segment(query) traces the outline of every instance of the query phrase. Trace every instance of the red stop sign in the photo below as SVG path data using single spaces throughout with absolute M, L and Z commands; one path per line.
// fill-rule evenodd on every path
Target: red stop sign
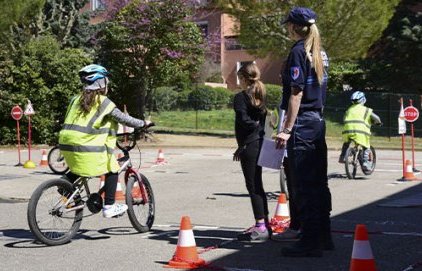
M 12 118 L 16 120 L 20 120 L 21 119 L 23 115 L 23 111 L 22 108 L 17 105 L 12 108 L 11 113 Z
M 408 122 L 413 122 L 417 120 L 419 116 L 419 112 L 418 109 L 412 106 L 409 106 L 404 109 L 405 120 Z

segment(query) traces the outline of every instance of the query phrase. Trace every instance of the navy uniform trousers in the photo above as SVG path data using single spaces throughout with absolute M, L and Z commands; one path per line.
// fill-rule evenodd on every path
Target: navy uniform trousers
M 319 242 L 326 236 L 330 234 L 331 228 L 330 224 L 331 196 L 328 185 L 327 168 L 327 147 L 325 139 L 325 123 L 320 112 L 316 111 L 307 111 L 299 113 L 294 126 L 292 130 L 292 134 L 287 143 L 289 168 L 292 190 L 290 196 L 297 205 L 298 215 L 302 232 L 302 240 L 314 243 Z

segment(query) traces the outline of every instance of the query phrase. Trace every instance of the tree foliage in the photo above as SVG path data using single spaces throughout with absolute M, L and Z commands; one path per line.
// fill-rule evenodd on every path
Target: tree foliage
M 46 0 L 30 0 L 32 1 L 24 0 L 12 0 L 14 1 L 6 0 L 0 0 L 1 11 L 0 14 L 0 32 L 3 36 L 9 29 L 13 24 L 26 23 L 41 10 Z
M 0 129 L 0 144 L 9 144 L 15 141 L 15 122 L 10 116 L 10 110 L 16 104 L 24 108 L 28 98 L 32 103 L 36 113 L 33 117 L 33 141 L 39 143 L 51 143 L 57 140 L 57 133 L 63 120 L 70 97 L 79 92 L 81 88 L 77 72 L 81 67 L 91 62 L 90 58 L 80 49 L 67 48 L 62 50 L 56 39 L 50 36 L 44 36 L 32 40 L 10 56 L 8 61 L 0 62 L 0 121 L 2 125 Z M 22 134 L 25 139 L 26 133 L 23 129 Z M 25 118 L 21 121 L 26 125 Z
M 42 7 L 27 13 L 32 17 L 25 20 L 14 20 L 9 28 L 9 33 L 5 33 L 3 42 L 6 42 L 10 48 L 15 49 L 23 45 L 30 40 L 45 35 L 50 35 L 55 37 L 62 47 L 81 47 L 85 46 L 91 35 L 91 28 L 88 23 L 88 14 L 83 14 L 79 11 L 89 0 L 44 0 Z M 13 10 L 11 12 L 18 12 L 18 10 Z
M 142 117 L 145 111 L 145 105 L 150 99 L 153 88 L 161 86 L 171 86 L 180 87 L 181 83 L 194 79 L 203 60 L 203 39 L 200 31 L 196 25 L 189 20 L 194 7 L 185 0 L 163 1 L 143 1 L 137 0 L 131 1 L 122 0 L 114 2 L 114 6 L 109 8 L 108 20 L 104 24 L 104 29 L 98 34 L 99 56 L 100 62 L 110 69 L 113 76 L 113 82 L 119 93 L 125 92 L 127 102 L 137 97 L 139 113 Z M 116 95 L 116 99 L 122 99 L 122 95 Z
M 318 15 L 317 24 L 321 33 L 324 47 L 328 52 L 331 58 L 342 59 L 356 59 L 365 55 L 368 49 L 380 36 L 394 12 L 394 8 L 400 0 L 351 0 L 347 1 L 339 0 L 295 0 L 291 1 L 279 0 L 252 0 L 248 1 L 238 0 L 217 0 L 214 2 L 226 12 L 234 16 L 240 23 L 240 28 L 237 28 L 240 42 L 254 54 L 264 56 L 268 54 L 285 55 L 290 44 L 285 27 L 280 27 L 280 22 L 293 6 L 304 6 L 312 8 Z
M 373 45 L 370 51 L 370 57 L 365 61 L 364 66 L 369 74 L 368 80 L 373 88 L 380 89 L 384 89 L 402 92 L 411 92 L 416 93 L 422 91 L 422 65 L 422 12 L 415 12 L 411 9 L 420 1 L 414 0 L 404 0 L 397 8 L 396 12 L 388 27 L 379 41 Z

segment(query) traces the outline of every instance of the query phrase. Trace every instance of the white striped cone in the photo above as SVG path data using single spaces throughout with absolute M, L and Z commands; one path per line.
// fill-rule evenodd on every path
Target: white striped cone
M 286 197 L 284 193 L 281 193 L 279 197 L 277 205 L 275 214 L 273 218 L 277 220 L 282 221 L 280 220 L 290 219 L 288 204 L 287 205 Z
M 189 217 L 187 216 L 182 217 L 177 246 L 176 251 L 173 257 L 165 267 L 174 268 L 188 269 L 192 269 L 200 267 L 205 265 L 205 261 L 198 257 L 197 249 L 196 244 Z
M 354 242 L 353 245 L 353 249 L 351 259 L 351 263 L 349 271 L 376 271 L 375 262 L 370 244 L 368 238 L 368 232 L 367 234 L 366 226 L 362 224 L 356 225 Z

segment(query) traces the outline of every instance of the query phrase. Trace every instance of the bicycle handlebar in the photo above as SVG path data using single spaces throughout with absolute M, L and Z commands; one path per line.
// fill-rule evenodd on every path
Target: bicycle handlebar
M 137 138 L 138 139 L 145 134 L 151 134 L 151 133 L 148 129 L 156 125 L 152 122 L 151 123 L 145 126 L 139 128 L 135 128 L 132 132 L 119 133 L 115 135 L 118 137 L 126 137 L 130 140 L 130 144 L 124 146 L 119 143 L 119 140 L 116 141 L 116 145 L 120 150 L 129 152 L 131 150 L 135 147 Z

